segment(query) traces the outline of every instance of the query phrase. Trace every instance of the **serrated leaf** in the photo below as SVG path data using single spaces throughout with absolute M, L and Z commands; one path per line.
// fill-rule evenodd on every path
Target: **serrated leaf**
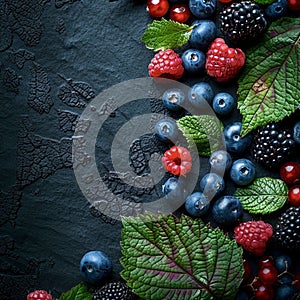
M 187 43 L 190 37 L 193 27 L 170 20 L 167 20 L 163 18 L 159 21 L 155 20 L 150 24 L 148 25 L 144 34 L 142 37 L 142 41 L 145 43 L 146 47 L 155 51 L 162 50 L 171 49 L 175 49 L 182 46 Z
M 281 208 L 285 203 L 287 199 L 288 187 L 282 180 L 269 177 L 261 177 L 263 178 L 258 178 L 249 186 L 245 188 L 238 188 L 234 195 L 241 201 L 243 208 L 251 213 L 258 214 L 267 214 L 275 211 Z
M 299 50 L 300 28 L 299 19 L 295 18 L 281 18 L 279 21 L 273 22 L 263 40 L 255 46 L 246 50 L 246 61 L 244 69 L 240 78 L 238 92 L 239 96 L 238 103 L 238 107 L 243 117 L 242 121 L 243 125 L 241 135 L 244 136 L 259 126 L 263 126 L 272 121 L 277 122 L 294 112 L 299 104 L 299 92 L 300 88 L 299 77 L 299 72 L 300 68 L 299 64 L 300 48 Z
M 183 117 L 177 121 L 178 128 L 180 129 L 190 145 L 191 143 L 195 143 L 197 147 L 199 155 L 206 156 L 210 156 L 212 152 L 223 147 L 223 125 L 217 117 L 209 115 L 202 115 L 198 116 L 187 116 Z
M 234 299 L 243 276 L 242 249 L 219 229 L 213 229 L 207 226 L 199 219 L 193 219 L 184 215 L 179 219 L 173 215 L 163 215 L 155 216 L 151 214 L 140 216 L 123 218 L 122 240 L 121 244 L 122 254 L 121 263 L 124 268 L 121 274 L 136 294 L 144 299 L 170 299 L 174 300 L 189 299 Z
M 77 285 L 70 290 L 62 294 L 58 300 L 91 300 L 93 295 L 89 292 L 87 287 L 85 284 L 81 283 Z
M 253 1 L 259 4 L 266 5 L 267 5 L 272 3 L 276 1 L 277 0 L 255 0 Z

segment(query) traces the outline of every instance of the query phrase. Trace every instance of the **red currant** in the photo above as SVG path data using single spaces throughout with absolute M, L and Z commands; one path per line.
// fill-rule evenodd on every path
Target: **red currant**
M 272 256 L 264 256 L 260 258 L 259 261 L 259 268 L 261 269 L 265 267 L 274 267 L 274 263 L 273 258 Z
M 289 202 L 292 204 L 290 205 L 296 206 L 300 206 L 300 185 L 297 185 L 293 186 L 289 189 L 288 196 Z
M 272 300 L 274 296 L 274 290 L 272 286 L 266 285 L 260 285 L 256 291 L 255 295 L 255 299 L 258 300 Z
M 300 290 L 300 271 L 296 273 L 295 274 L 293 280 L 294 278 L 294 285 L 299 292 Z
M 283 181 L 287 184 L 293 184 L 299 181 L 300 181 L 300 165 L 295 162 L 286 162 L 280 169 L 280 176 Z
M 270 285 L 276 282 L 278 274 L 278 273 L 277 269 L 273 266 L 268 266 L 270 267 L 264 267 L 259 270 L 258 275 L 259 278 L 263 284 Z
M 186 148 L 179 146 L 174 146 L 165 152 L 163 157 L 162 158 L 162 163 L 166 171 L 178 176 L 180 175 L 184 175 L 190 172 L 192 168 L 192 158 L 190 153 Z
M 244 260 L 243 262 L 244 270 L 245 271 L 243 275 L 243 279 L 244 281 L 248 281 L 250 278 L 252 273 L 252 269 L 250 263 L 248 261 Z
M 288 8 L 292 10 L 296 11 L 300 10 L 300 1 L 298 0 L 288 0 Z
M 219 0 L 220 3 L 228 3 L 232 1 L 233 0 Z
M 158 18 L 162 17 L 167 14 L 167 13 L 169 9 L 169 4 L 168 0 L 148 0 L 147 3 L 147 9 L 150 15 L 155 18 Z
M 180 23 L 184 23 L 187 22 L 190 17 L 190 11 L 189 7 L 185 4 L 175 4 L 171 7 L 170 12 L 170 19 L 174 21 L 176 21 Z

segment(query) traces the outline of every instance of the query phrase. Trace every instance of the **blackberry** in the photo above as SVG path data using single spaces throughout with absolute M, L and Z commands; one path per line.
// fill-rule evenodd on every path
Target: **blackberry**
M 116 281 L 118 282 L 110 282 L 106 284 L 94 293 L 92 300 L 131 300 L 135 299 L 135 297 L 130 288 L 124 283 L 120 281 Z
M 253 149 L 253 155 L 254 159 L 262 165 L 268 168 L 274 168 L 279 167 L 283 163 L 289 159 L 295 147 L 295 142 L 292 137 L 292 133 L 287 129 L 282 128 L 276 123 L 271 123 L 258 130 L 254 138 Z
M 267 22 L 265 18 L 264 14 L 260 7 L 256 3 L 249 1 L 242 1 L 238 3 L 233 3 L 220 12 L 220 28 L 224 35 L 227 39 L 234 43 L 243 42 L 247 42 L 255 39 L 264 32 L 267 27 Z
M 300 249 L 300 207 L 296 207 L 292 206 L 287 209 L 279 218 L 276 225 L 274 234 L 276 239 L 284 246 L 291 249 Z

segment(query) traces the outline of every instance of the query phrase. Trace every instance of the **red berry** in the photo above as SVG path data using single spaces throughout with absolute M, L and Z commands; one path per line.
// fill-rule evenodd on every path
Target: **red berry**
M 233 0 L 219 0 L 220 3 L 229 3 Z
M 234 235 L 237 242 L 246 250 L 259 256 L 264 254 L 266 248 L 266 244 L 273 234 L 273 230 L 271 225 L 262 221 L 249 221 L 239 224 L 234 230 Z
M 255 295 L 255 299 L 258 300 L 272 300 L 274 296 L 274 290 L 272 286 L 268 285 L 265 285 L 263 284 L 258 287 L 256 292 Z
M 168 50 L 162 51 L 162 50 L 157 53 L 151 61 L 148 67 L 149 75 L 152 77 L 162 77 L 176 80 L 182 77 L 184 70 L 180 56 L 171 49 L 166 49 Z
M 243 279 L 244 281 L 248 281 L 250 278 L 252 273 L 252 269 L 250 263 L 248 261 L 244 260 L 243 262 L 244 270 L 245 271 L 243 275 Z
M 169 8 L 169 4 L 168 0 L 148 0 L 147 3 L 147 9 L 150 15 L 155 18 L 159 18 L 162 17 L 167 14 Z
M 270 285 L 276 282 L 277 280 L 278 273 L 277 269 L 273 266 L 268 266 L 270 267 L 263 267 L 259 269 L 258 276 L 262 283 L 268 285 Z
M 162 163 L 166 171 L 178 176 L 180 175 L 184 175 L 191 171 L 192 165 L 192 158 L 190 153 L 186 148 L 179 146 L 174 146 L 165 152 L 163 157 L 162 158 Z
M 274 261 L 272 256 L 264 256 L 260 258 L 259 261 L 259 268 L 270 267 L 274 267 Z
M 27 300 L 52 300 L 52 296 L 45 291 L 43 290 L 37 290 L 27 295 Z
M 287 184 L 293 184 L 299 181 L 300 181 L 300 165 L 295 162 L 288 162 L 281 166 L 280 171 L 280 176 L 283 181 Z
M 176 21 L 180 23 L 184 23 L 187 22 L 190 17 L 190 11 L 189 7 L 185 4 L 175 4 L 171 7 L 170 12 L 170 19 L 174 21 Z
M 293 186 L 289 189 L 288 196 L 289 202 L 292 204 L 290 205 L 296 206 L 300 206 L 300 185 L 297 185 Z
M 294 274 L 294 276 L 293 281 L 294 279 L 294 285 L 299 292 L 300 290 L 300 271 Z
M 288 0 L 288 7 L 289 9 L 297 11 L 300 10 L 300 0 Z
M 224 82 L 228 81 L 236 76 L 239 71 L 243 66 L 245 62 L 246 57 L 244 53 L 241 49 L 237 48 L 229 48 L 228 46 L 222 38 L 216 38 L 210 46 L 206 55 L 206 69 L 208 74 L 213 77 L 219 82 Z

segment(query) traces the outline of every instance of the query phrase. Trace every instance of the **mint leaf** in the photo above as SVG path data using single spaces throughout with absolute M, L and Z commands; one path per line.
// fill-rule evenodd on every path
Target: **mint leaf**
M 276 1 L 277 0 L 255 0 L 253 1 L 259 4 L 266 5 L 267 5 L 272 3 Z
M 123 229 L 121 246 L 122 252 L 121 263 L 125 269 L 120 274 L 137 295 L 144 299 L 223 299 L 234 300 L 244 272 L 242 258 L 242 249 L 232 240 L 219 229 L 213 229 L 207 226 L 199 219 L 193 219 L 184 215 L 179 219 L 173 215 L 163 215 L 155 216 L 151 214 L 141 216 L 122 218 Z
M 85 284 L 81 283 L 77 285 L 70 290 L 62 294 L 58 300 L 91 300 L 93 295 L 93 294 L 89 292 L 87 287 Z
M 180 129 L 190 145 L 193 143 L 195 143 L 198 149 L 199 155 L 206 156 L 210 156 L 212 152 L 223 147 L 223 125 L 217 117 L 209 115 L 202 115 L 198 116 L 187 116 L 183 117 L 177 121 L 178 128 Z
M 261 177 L 263 178 L 258 178 L 249 186 L 245 188 L 238 188 L 234 195 L 241 201 L 243 208 L 251 213 L 258 214 L 265 214 L 273 212 L 281 208 L 285 203 L 287 199 L 288 187 L 282 180 L 269 177 Z
M 277 122 L 294 112 L 299 104 L 299 95 L 300 83 L 299 78 L 300 62 L 299 58 L 300 54 L 299 42 L 300 36 L 300 26 L 298 18 L 281 18 L 279 21 L 273 22 L 263 40 L 255 46 L 246 51 L 246 61 L 244 69 L 239 80 L 238 95 L 239 93 L 238 107 L 243 117 L 242 121 L 243 125 L 241 133 L 244 136 L 259 126 L 263 126 L 272 121 Z
M 189 39 L 192 32 L 193 26 L 190 26 L 173 21 L 162 18 L 160 21 L 156 20 L 153 21 L 152 24 L 149 24 L 143 36 L 142 35 L 142 40 L 145 44 L 147 48 L 152 49 L 156 51 L 160 50 L 173 49 L 180 47 L 187 43 Z

